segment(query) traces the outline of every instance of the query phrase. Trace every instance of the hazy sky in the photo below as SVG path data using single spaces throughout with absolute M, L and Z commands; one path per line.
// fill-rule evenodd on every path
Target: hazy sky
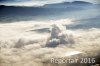
M 77 1 L 75 0 L 0 0 L 0 5 L 10 5 L 23 6 L 41 6 L 45 4 L 57 3 L 69 1 Z M 100 0 L 78 0 L 79 1 L 85 1 L 95 3 L 100 3 L 99 1 L 100 1 Z

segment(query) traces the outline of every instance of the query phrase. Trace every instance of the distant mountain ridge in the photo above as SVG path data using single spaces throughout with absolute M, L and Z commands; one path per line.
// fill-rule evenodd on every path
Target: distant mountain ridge
M 86 2 L 80 1 L 75 1 L 73 2 L 67 2 L 59 3 L 51 4 L 47 4 L 43 6 L 36 7 L 30 6 L 32 7 L 18 6 L 9 6 L 1 5 L 0 8 L 0 21 L 2 22 L 6 20 L 8 21 L 17 20 L 17 21 L 20 20 L 34 20 L 40 18 L 38 19 L 43 18 L 40 16 L 44 16 L 42 17 L 45 18 L 45 16 L 49 16 L 50 19 L 52 19 L 51 16 L 55 18 L 57 16 L 60 14 L 64 13 L 65 12 L 71 12 L 78 11 L 86 9 L 86 7 L 90 8 L 90 6 L 94 4 Z M 5 19 L 6 18 L 8 19 Z
M 79 4 L 93 4 L 93 3 L 82 1 L 74 1 L 70 3 Z
M 38 6 L 41 7 L 53 5 L 70 5 L 74 4 L 79 5 L 77 4 L 84 5 L 82 4 L 86 5 L 90 5 L 94 3 L 92 3 L 83 1 L 75 1 L 71 2 L 67 2 L 57 3 L 50 4 L 46 4 L 43 6 Z M 14 6 L 17 7 L 27 7 L 25 6 Z M 0 7 L 3 6 L 8 6 L 6 5 L 0 5 Z M 34 6 L 29 6 L 32 7 Z M 35 5 L 35 7 L 36 7 L 36 6 Z
M 46 13 L 48 14 L 50 11 L 50 13 L 54 11 L 61 12 L 61 11 L 72 10 L 78 10 L 83 9 L 85 5 L 88 7 L 87 5 L 92 5 L 92 3 L 81 1 L 75 1 L 73 2 L 67 2 L 52 4 L 47 4 L 43 6 L 38 7 L 34 7 L 30 6 L 32 7 L 18 6 L 9 6 L 1 5 L 0 8 L 0 12 L 1 16 L 3 14 L 9 15 L 8 14 L 12 15 L 10 14 L 14 15 L 15 14 L 16 16 L 16 14 L 23 15 L 21 14 L 25 15 L 28 14 L 26 15 L 31 14 L 32 16 L 32 14 L 35 15 L 39 14 L 40 15 L 43 13 L 47 14 Z M 14 14 L 12 14 L 13 12 Z M 83 5 L 84 5 L 84 6 L 83 7 Z M 62 9 L 59 9 L 60 8 Z M 35 14 L 33 14 L 33 13 L 34 13 Z
M 55 7 L 63 8 L 61 7 L 71 6 L 69 7 L 73 6 L 71 7 L 75 6 L 79 6 L 78 7 L 82 5 L 85 5 L 83 6 L 88 5 L 92 5 L 93 3 L 82 1 L 75 1 L 71 2 L 65 2 L 53 4 L 46 4 L 42 7 L 50 7 L 55 8 L 53 7 L 57 8 Z

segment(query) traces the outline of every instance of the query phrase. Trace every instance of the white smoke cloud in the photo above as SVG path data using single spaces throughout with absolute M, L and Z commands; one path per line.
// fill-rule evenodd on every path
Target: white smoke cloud
M 52 46 L 52 47 L 56 46 L 60 44 L 73 44 L 74 43 L 74 39 L 72 33 L 68 33 L 69 31 L 67 33 L 66 29 L 67 28 L 65 28 L 60 24 L 61 25 L 54 24 L 53 26 L 52 24 L 52 29 L 50 38 L 47 40 L 47 46 Z
M 100 29 L 94 28 L 93 28 L 86 30 L 83 29 L 71 30 L 66 29 L 64 25 L 74 24 L 74 22 L 71 22 L 70 19 L 64 19 L 60 20 L 45 22 L 34 22 L 20 22 L 10 23 L 0 24 L 0 62 L 1 66 L 58 66 L 58 64 L 52 64 L 50 61 L 51 58 L 60 58 L 65 56 L 66 54 L 66 53 L 76 51 L 82 52 L 82 54 L 80 55 L 76 55 L 75 57 L 79 58 L 84 57 L 92 57 L 97 58 L 95 57 L 100 57 Z M 33 30 L 43 29 L 46 28 L 50 29 L 51 27 L 51 32 L 40 33 Z M 60 43 L 55 47 L 50 47 L 46 46 L 47 42 L 48 39 L 50 41 L 48 41 L 51 45 L 51 41 L 54 45 L 54 43 Z M 75 41 L 74 44 L 68 44 L 67 42 L 69 41 L 73 41 L 73 40 Z M 59 66 L 65 66 L 69 64 L 67 64 L 59 64 Z M 63 45 L 62 39 L 63 40 L 67 41 Z M 74 56 L 68 57 L 66 56 L 66 58 L 74 58 Z M 55 27 L 54 25 L 52 29 L 52 27 L 53 24 L 55 24 Z M 82 64 L 84 65 L 82 66 L 88 66 L 86 65 Z M 52 32 L 54 35 L 51 35 Z M 80 66 L 80 64 L 76 65 L 79 66 Z M 55 38 L 56 36 L 57 38 Z M 62 44 L 60 44 L 61 42 Z M 71 66 L 70 64 L 69 66 Z M 56 30 L 53 30 L 54 29 Z

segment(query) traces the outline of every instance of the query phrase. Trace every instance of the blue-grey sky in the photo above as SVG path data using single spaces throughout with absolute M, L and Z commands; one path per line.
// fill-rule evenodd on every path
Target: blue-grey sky
M 58 3 L 63 2 L 76 1 L 76 0 L 0 0 L 0 5 L 9 5 L 22 6 L 41 6 L 45 4 Z M 100 0 L 77 0 L 78 1 L 85 1 L 95 3 L 100 3 L 99 1 L 100 1 Z

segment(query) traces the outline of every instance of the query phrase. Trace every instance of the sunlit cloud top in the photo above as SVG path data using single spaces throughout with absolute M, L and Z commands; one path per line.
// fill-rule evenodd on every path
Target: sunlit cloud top
M 65 2 L 78 1 L 76 0 L 0 0 L 0 5 L 6 5 L 10 6 L 8 5 L 19 6 L 42 6 L 46 4 L 58 3 Z M 83 1 L 95 3 L 100 3 L 99 0 L 77 0 L 79 1 Z

